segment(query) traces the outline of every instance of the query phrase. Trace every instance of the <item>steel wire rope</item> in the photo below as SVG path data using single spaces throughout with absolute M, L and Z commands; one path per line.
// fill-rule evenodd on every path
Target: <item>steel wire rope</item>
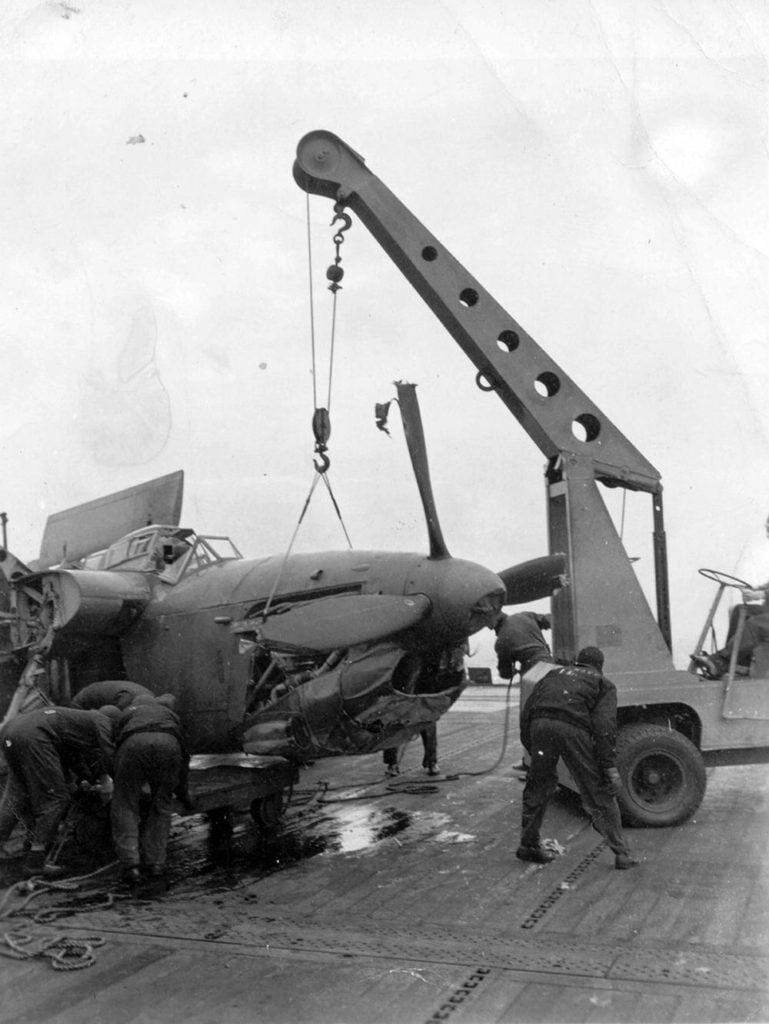
M 331 400 L 335 345 L 335 338 L 337 311 L 338 289 L 333 290 L 330 345 L 328 379 L 327 402 L 326 408 L 329 414 L 331 409 Z
M 306 197 L 306 211 L 308 238 L 308 262 L 310 277 L 310 295 L 311 317 L 313 396 L 314 406 L 317 410 L 317 391 L 316 378 L 317 374 L 316 351 L 314 332 L 314 295 L 312 285 L 312 254 L 309 197 L 309 193 Z M 338 299 L 340 288 L 337 281 L 331 286 L 332 296 L 332 310 L 327 395 L 326 412 L 330 417 L 334 368 Z M 328 477 L 328 467 L 320 473 L 350 549 L 354 548 Z M 344 236 L 339 232 L 333 237 L 337 247 L 337 265 L 339 261 L 339 248 Z
M 327 467 L 321 470 L 316 466 L 315 474 L 292 536 L 285 552 L 277 575 L 261 615 L 265 618 L 270 609 L 288 558 L 292 550 L 302 522 L 308 509 L 319 478 L 323 479 L 350 549 L 353 547 L 338 504 L 327 476 Z M 306 220 L 308 264 L 310 331 L 312 374 L 313 407 L 317 411 L 317 361 L 314 302 L 311 223 L 309 197 L 309 193 L 306 197 Z M 333 289 L 333 297 L 331 339 L 326 413 L 330 410 L 335 340 L 337 300 L 337 290 Z
M 353 545 L 350 538 L 339 507 L 330 484 L 327 471 L 320 475 L 328 491 L 335 510 L 349 547 L 352 551 Z
M 276 591 L 284 570 L 286 562 L 291 553 L 294 544 L 302 522 L 317 484 L 320 474 L 315 472 L 309 491 L 288 546 L 284 554 L 277 574 L 264 608 L 261 614 L 263 618 L 266 618 L 271 606 Z
M 312 263 L 312 250 L 311 227 L 309 197 L 309 192 L 306 196 L 306 220 L 308 255 L 309 292 L 311 348 L 312 364 L 313 407 L 317 408 L 317 399 L 316 376 L 315 370 L 316 364 L 315 332 L 314 309 L 313 272 Z

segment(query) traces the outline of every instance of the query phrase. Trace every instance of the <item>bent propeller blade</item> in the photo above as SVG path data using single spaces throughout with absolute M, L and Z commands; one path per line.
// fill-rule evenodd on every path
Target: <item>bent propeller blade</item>
M 431 559 L 440 559 L 450 557 L 440 526 L 431 486 L 425 439 L 418 402 L 416 396 L 416 385 L 398 381 L 395 385 L 404 428 L 404 432 L 424 511 L 427 524 Z

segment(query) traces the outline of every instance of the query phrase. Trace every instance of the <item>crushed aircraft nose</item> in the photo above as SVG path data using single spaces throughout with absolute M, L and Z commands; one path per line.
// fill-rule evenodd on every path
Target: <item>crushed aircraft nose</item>
M 278 755 L 297 760 L 336 755 L 368 753 L 404 743 L 442 715 L 460 695 L 464 682 L 437 693 L 413 693 L 420 667 L 419 660 L 396 645 L 383 644 L 353 652 L 336 668 L 290 690 L 276 700 L 260 707 L 246 719 L 242 748 L 249 754 Z

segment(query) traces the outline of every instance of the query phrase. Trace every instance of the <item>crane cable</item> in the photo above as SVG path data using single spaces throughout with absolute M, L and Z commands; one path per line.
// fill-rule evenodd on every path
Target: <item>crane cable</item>
M 320 461 L 313 461 L 315 471 L 309 490 L 267 601 L 261 614 L 263 618 L 267 616 L 288 559 L 318 483 L 322 479 L 340 523 L 349 548 L 353 548 L 341 511 L 328 478 L 330 463 L 327 453 L 327 444 L 330 434 L 330 413 L 334 359 L 337 312 L 337 298 L 344 272 L 341 266 L 340 248 L 344 240 L 344 233 L 351 225 L 351 218 L 344 211 L 341 202 L 334 205 L 335 215 L 331 223 L 332 227 L 339 219 L 345 222 L 333 236 L 336 252 L 334 263 L 327 268 L 326 277 L 331 282 L 328 287 L 333 296 L 327 398 L 325 407 L 318 407 L 318 377 L 314 301 L 311 224 L 310 217 L 309 194 L 306 194 L 306 217 L 309 285 L 310 339 L 312 367 L 313 409 L 312 427 L 315 440 L 315 451 Z
M 325 474 L 329 467 L 329 460 L 326 454 L 328 440 L 330 433 L 330 411 L 334 363 L 338 294 L 342 287 L 340 283 L 344 275 L 344 271 L 341 266 L 341 246 L 344 241 L 344 234 L 352 225 L 351 217 L 345 211 L 341 201 L 334 204 L 334 216 L 331 222 L 332 227 L 338 221 L 343 221 L 343 225 L 337 229 L 333 237 L 335 248 L 334 263 L 327 268 L 326 277 L 330 282 L 327 289 L 332 292 L 333 300 L 332 306 L 327 397 L 325 407 L 318 407 L 317 368 L 317 357 L 315 331 L 311 228 L 309 200 L 309 193 L 306 197 L 306 213 L 309 279 L 310 319 L 314 410 L 313 419 L 313 430 L 316 442 L 315 449 L 321 460 L 319 465 L 316 461 L 315 468 L 319 474 Z

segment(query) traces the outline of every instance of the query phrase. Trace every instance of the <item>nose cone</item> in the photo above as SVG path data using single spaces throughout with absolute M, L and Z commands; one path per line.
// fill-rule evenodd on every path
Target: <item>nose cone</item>
M 447 643 L 460 642 L 484 627 L 491 626 L 502 607 L 506 592 L 503 582 L 494 572 L 476 563 L 453 558 L 438 560 L 425 559 L 418 567 L 411 582 L 410 591 L 429 594 L 433 607 L 433 612 L 426 624 L 434 632 L 439 632 L 441 641 Z

